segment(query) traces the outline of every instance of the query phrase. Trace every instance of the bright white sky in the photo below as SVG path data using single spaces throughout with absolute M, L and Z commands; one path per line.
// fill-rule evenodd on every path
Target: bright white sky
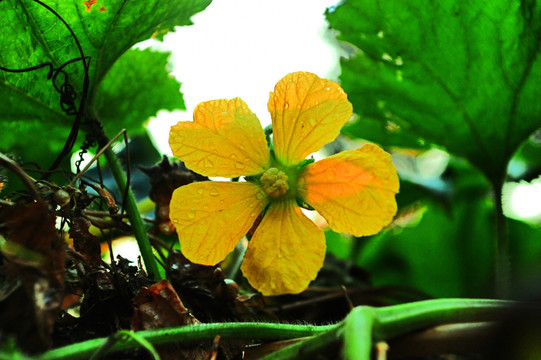
M 337 80 L 340 72 L 339 58 L 347 54 L 340 48 L 325 20 L 324 12 L 327 7 L 335 5 L 335 0 L 214 0 L 208 8 L 192 18 L 194 25 L 179 28 L 165 37 L 163 44 L 156 44 L 157 48 L 170 50 L 173 54 L 172 58 L 173 74 L 181 83 L 187 110 L 183 112 L 159 112 L 157 119 L 151 120 L 149 127 L 161 152 L 171 154 L 167 141 L 170 126 L 179 121 L 192 120 L 193 109 L 200 102 L 213 99 L 241 97 L 258 116 L 264 127 L 271 122 L 266 107 L 269 94 L 278 80 L 290 72 L 302 70 L 311 72 L 328 79 Z

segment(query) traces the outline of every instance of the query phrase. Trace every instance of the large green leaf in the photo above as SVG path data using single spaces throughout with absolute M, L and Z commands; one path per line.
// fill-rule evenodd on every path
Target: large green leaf
M 154 35 L 158 36 L 178 25 L 190 24 L 190 17 L 208 6 L 211 0 L 144 1 L 116 0 L 76 0 L 50 0 L 43 2 L 52 9 L 70 26 L 79 42 L 85 55 L 89 60 L 89 91 L 86 106 L 88 113 L 93 113 L 100 82 L 119 57 L 133 45 Z M 11 138 L 0 143 L 0 151 L 16 151 L 28 161 L 41 161 L 43 157 L 54 158 L 65 140 L 75 116 L 67 116 L 60 106 L 60 94 L 54 89 L 52 79 L 47 79 L 48 66 L 34 71 L 19 73 L 0 72 L 0 121 L 10 132 L 3 131 L 3 137 Z M 69 62 L 81 56 L 74 38 L 64 23 L 50 11 L 35 0 L 5 0 L 0 2 L 0 31 L 2 35 L 0 42 L 0 66 L 11 69 L 22 69 L 50 62 L 55 69 L 63 68 L 64 73 L 57 73 L 56 85 L 60 86 L 64 81 L 64 74 L 76 93 L 76 106 L 81 99 L 83 87 L 84 69 L 82 61 Z M 47 137 L 35 136 L 31 145 L 41 151 L 41 158 L 26 158 L 24 141 L 45 127 L 49 129 Z M 139 87 L 145 96 L 155 96 L 156 91 L 175 91 L 175 95 L 163 94 L 166 99 L 178 95 L 178 89 L 169 84 L 163 88 Z M 146 115 L 159 110 L 163 103 L 159 107 L 139 113 Z M 137 67 L 142 73 L 150 71 L 144 64 Z M 117 125 L 122 127 L 123 118 L 116 118 Z M 19 149 L 7 146 L 18 141 Z M 128 125 L 133 124 L 133 119 L 128 116 Z M 160 59 L 161 73 L 166 76 Z M 146 66 L 155 66 L 155 61 Z M 178 109 L 184 105 L 179 101 Z M 140 122 L 147 119 L 141 117 Z M 153 69 L 150 73 L 157 74 Z M 167 107 L 173 106 L 168 102 Z
M 129 135 L 135 135 L 143 130 L 142 121 L 154 116 L 159 109 L 171 110 L 180 109 L 185 109 L 185 106 L 178 81 L 173 77 L 168 75 L 167 68 L 169 53 L 155 52 L 149 49 L 143 50 L 134 49 L 127 52 L 116 62 L 101 84 L 96 99 L 95 106 L 97 115 L 104 124 L 106 133 L 112 136 L 124 127 L 130 130 Z
M 541 56 L 541 2 L 513 0 L 473 1 L 447 0 L 435 1 L 413 0 L 408 1 L 396 0 L 377 1 L 367 0 L 348 0 L 328 15 L 331 26 L 340 31 L 339 38 L 354 45 L 360 50 L 355 57 L 342 63 L 342 84 L 354 106 L 355 111 L 363 117 L 380 120 L 380 129 L 390 128 L 390 142 L 394 145 L 411 144 L 411 134 L 446 147 L 451 152 L 467 158 L 494 181 L 503 175 L 508 161 L 519 145 L 537 128 L 541 127 Z M 370 140 L 372 134 L 368 131 L 364 136 Z

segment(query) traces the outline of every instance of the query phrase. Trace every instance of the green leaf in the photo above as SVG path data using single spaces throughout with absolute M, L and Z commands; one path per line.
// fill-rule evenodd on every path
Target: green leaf
M 485 202 L 463 200 L 456 203 L 449 211 L 439 206 L 429 204 L 424 211 L 422 219 L 417 225 L 386 232 L 378 236 L 357 240 L 365 243 L 356 263 L 370 272 L 375 285 L 404 285 L 423 291 L 435 297 L 460 297 L 489 296 L 491 283 L 490 276 L 492 265 L 492 239 L 495 234 L 492 227 L 485 225 L 493 222 L 493 207 Z
M 359 116 L 380 120 L 382 128 L 388 122 L 402 131 L 395 131 L 398 138 L 391 143 L 406 145 L 411 142 L 409 133 L 445 147 L 451 152 L 466 158 L 482 170 L 486 176 L 494 182 L 503 176 L 508 161 L 518 147 L 533 131 L 541 126 L 541 87 L 538 82 L 541 77 L 541 2 L 513 0 L 473 1 L 446 0 L 429 2 L 421 0 L 402 1 L 349 0 L 327 15 L 331 26 L 340 31 L 339 38 L 354 45 L 360 50 L 355 57 L 342 62 L 342 84 Z M 370 139 L 372 134 L 367 133 L 365 138 Z
M 163 109 L 167 110 L 186 109 L 180 89 L 180 83 L 173 77 L 168 75 L 167 66 L 169 53 L 157 52 L 149 50 L 138 50 L 134 49 L 127 52 L 118 59 L 101 84 L 96 99 L 96 113 L 104 125 L 106 133 L 112 135 L 117 133 L 123 128 L 130 129 L 129 134 L 134 135 L 143 130 L 143 121 L 156 114 L 157 110 Z
M 443 201 L 437 196 L 428 196 L 419 191 L 413 209 L 420 208 L 420 212 L 411 214 L 407 207 L 416 193 L 410 194 L 413 184 L 407 184 L 403 196 L 401 191 L 398 197 L 405 196 L 399 203 L 401 212 L 406 209 L 406 213 L 399 213 L 399 218 L 394 227 L 373 237 L 357 239 L 360 243 L 356 263 L 370 272 L 375 285 L 405 285 L 425 292 L 436 297 L 461 297 L 490 296 L 493 253 L 493 239 L 495 235 L 494 216 L 494 205 L 490 196 L 490 185 L 481 172 L 466 162 L 451 159 L 445 176 L 448 183 L 444 196 L 450 201 Z
M 133 45 L 152 36 L 160 36 L 177 25 L 190 25 L 190 17 L 208 6 L 211 0 L 149 1 L 103 0 L 51 0 L 44 2 L 70 26 L 77 38 L 85 55 L 89 60 L 89 89 L 86 111 L 92 113 L 99 84 L 118 58 Z M 2 34 L 0 66 L 11 69 L 22 69 L 50 62 L 55 69 L 62 68 L 63 73 L 58 73 L 55 84 L 59 87 L 64 81 L 65 77 L 76 93 L 75 105 L 79 105 L 83 89 L 84 69 L 82 61 L 73 61 L 81 56 L 75 40 L 66 25 L 50 11 L 36 1 L 26 0 L 0 0 L 0 30 Z M 0 72 L 0 109 L 2 126 L 13 121 L 25 122 L 20 126 L 12 126 L 8 135 L 12 141 L 19 141 L 39 132 L 45 123 L 50 130 L 52 136 L 32 145 L 37 147 L 48 141 L 52 143 L 63 143 L 75 117 L 66 115 L 60 105 L 60 94 L 54 89 L 52 79 L 47 78 L 49 66 L 34 71 L 19 73 Z M 51 153 L 44 153 L 47 147 L 42 149 L 42 156 L 54 157 L 61 150 L 55 146 Z M 12 151 L 3 142 L 0 146 L 0 151 Z M 27 161 L 37 160 L 25 157 Z
M 541 257 L 541 228 L 538 226 L 532 226 L 519 221 L 509 219 L 508 226 L 511 241 L 510 242 L 510 252 L 511 260 L 513 265 L 512 269 L 513 273 L 513 284 L 516 294 L 527 294 L 532 292 L 538 291 L 538 285 L 541 278 L 541 270 L 539 266 L 539 260 Z
M 348 122 L 341 130 L 342 134 L 352 138 L 357 138 L 368 139 L 385 147 L 396 147 L 420 149 L 428 148 L 429 144 L 422 138 L 415 134 L 407 130 L 407 124 L 398 125 L 390 120 L 382 121 L 378 118 L 368 117 L 365 112 L 362 118 L 357 118 L 351 122 Z M 349 99 L 352 97 L 350 92 Z

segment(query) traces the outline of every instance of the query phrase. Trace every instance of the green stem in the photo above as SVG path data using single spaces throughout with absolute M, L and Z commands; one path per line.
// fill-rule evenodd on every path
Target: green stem
M 259 323 L 214 323 L 212 324 L 203 324 L 165 329 L 140 331 L 136 333 L 138 337 L 142 337 L 154 345 L 159 345 L 174 342 L 190 343 L 205 340 L 211 340 L 218 335 L 223 339 L 264 339 L 293 338 L 311 336 L 331 330 L 334 326 L 293 325 L 287 324 Z M 43 360 L 49 360 L 86 359 L 105 344 L 109 345 L 108 338 L 98 338 L 52 350 L 41 355 L 36 359 Z M 137 348 L 139 344 L 134 338 L 130 337 L 111 346 L 110 351 L 119 351 Z
M 374 331 L 374 338 L 379 341 L 387 339 L 413 331 L 428 327 L 444 324 L 451 323 L 497 320 L 510 310 L 512 302 L 499 300 L 477 299 L 436 299 L 403 304 L 375 309 L 377 321 Z
M 374 326 L 377 316 L 374 308 L 361 306 L 354 308 L 347 317 L 345 321 L 344 344 L 344 359 L 348 360 L 359 359 L 370 359 L 371 352 L 373 343 L 372 344 Z
M 374 342 L 385 340 L 417 330 L 442 324 L 477 321 L 492 321 L 501 319 L 511 308 L 512 302 L 496 300 L 472 299 L 437 299 L 380 308 L 363 306 L 353 309 L 343 322 L 338 324 L 322 326 L 267 323 L 224 323 L 202 324 L 166 329 L 140 331 L 135 333 L 136 338 L 145 340 L 154 346 L 173 342 L 196 343 L 205 340 L 211 340 L 218 335 L 223 339 L 288 339 L 311 336 L 308 340 L 299 342 L 268 355 L 263 359 L 278 360 L 312 358 L 340 340 L 344 340 L 344 359 L 369 360 Z M 140 343 L 134 337 L 124 338 L 120 341 L 114 343 L 108 338 L 94 339 L 49 351 L 36 358 L 40 360 L 77 359 L 87 358 L 105 345 L 108 351 L 120 351 L 140 347 Z
M 495 207 L 496 229 L 495 269 L 495 290 L 497 298 L 505 299 L 509 298 L 511 294 L 511 265 L 509 253 L 509 244 L 507 226 L 507 219 L 503 213 L 502 200 L 502 194 L 503 182 L 497 182 L 493 182 Z
M 150 277 L 159 280 L 160 276 L 157 263 L 152 250 L 141 216 L 139 212 L 135 198 L 130 188 L 127 189 L 127 197 L 124 205 L 137 242 L 147 271 Z M 107 160 L 110 169 L 120 191 L 120 193 L 124 193 L 127 185 L 127 180 L 121 164 L 118 158 L 110 147 L 106 149 L 104 154 Z
M 285 360 L 296 359 L 294 360 L 311 359 L 316 358 L 316 354 L 320 354 L 330 346 L 340 340 L 342 336 L 344 325 L 341 323 L 336 325 L 332 326 L 328 330 L 308 339 L 294 344 L 272 353 L 260 359 L 263 360 Z
M 510 308 L 511 302 L 496 300 L 474 299 L 436 299 L 380 308 L 376 308 L 364 306 L 354 308 L 342 323 L 334 326 L 326 332 L 305 341 L 291 345 L 273 353 L 263 359 L 268 360 L 282 360 L 315 357 L 316 354 L 320 353 L 332 343 L 337 341 L 340 337 L 344 339 L 344 359 L 369 360 L 374 342 L 385 340 L 417 330 L 433 326 L 450 323 L 499 320 Z

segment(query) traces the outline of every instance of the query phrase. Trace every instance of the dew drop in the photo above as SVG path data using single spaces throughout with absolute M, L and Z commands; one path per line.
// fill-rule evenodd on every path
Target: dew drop
M 383 31 L 379 31 L 377 34 L 378 39 L 379 38 L 383 38 L 384 36 L 384 32 Z
M 197 190 L 197 193 L 201 195 L 204 193 L 204 189 L 201 188 Z
M 391 61 L 393 60 L 391 56 L 387 53 L 383 53 L 382 55 L 382 59 L 386 61 Z
M 195 210 L 193 207 L 192 210 L 191 208 L 188 214 L 188 216 L 190 219 L 194 219 L 196 215 Z
M 237 161 L 236 163 L 235 161 L 235 167 L 238 169 L 243 169 L 245 167 L 243 163 Z
M 278 255 L 279 260 L 280 259 L 284 256 L 280 253 Z
M 286 110 L 289 109 L 289 103 L 287 102 L 285 102 L 284 107 Z
M 254 217 L 258 215 L 258 212 L 256 211 L 252 211 L 250 214 L 250 216 Z
M 219 193 L 217 189 L 214 188 L 210 190 L 209 194 L 212 196 L 217 196 Z
M 336 170 L 334 169 L 329 169 L 328 175 L 327 175 L 329 180 L 334 180 L 336 176 L 335 177 L 336 173 Z
M 261 193 L 257 193 L 256 198 L 258 199 L 262 199 L 266 196 L 264 194 L 260 192 Z

